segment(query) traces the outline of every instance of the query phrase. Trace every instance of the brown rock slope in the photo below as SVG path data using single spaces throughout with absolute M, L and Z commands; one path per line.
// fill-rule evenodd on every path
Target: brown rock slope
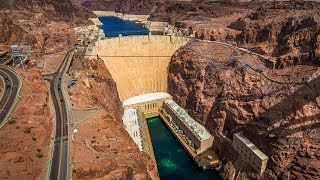
M 70 46 L 75 42 L 75 37 L 74 32 L 72 27 L 65 23 L 61 22 L 55 22 L 51 21 L 43 16 L 43 14 L 37 14 L 26 12 L 15 11 L 16 17 L 19 21 L 12 20 L 11 14 L 0 10 L 1 17 L 0 22 L 0 43 L 8 45 L 18 44 L 21 45 L 31 45 L 32 47 L 34 57 L 40 57 L 47 53 L 51 53 L 66 49 Z
M 215 135 L 216 143 L 220 157 L 224 163 L 223 174 L 227 177 L 234 177 L 235 173 L 239 171 L 240 167 L 246 167 L 241 170 L 243 177 L 257 177 L 253 170 L 239 163 L 239 158 L 223 137 L 232 138 L 233 133 L 241 131 L 269 157 L 267 171 L 263 174 L 263 178 L 274 178 L 278 177 L 294 179 L 318 179 L 320 175 L 320 137 L 320 110 L 319 103 L 320 69 L 312 66 L 298 66 L 289 69 L 275 70 L 266 69 L 257 57 L 248 55 L 228 46 L 207 42 L 192 41 L 186 46 L 176 52 L 173 56 L 169 66 L 169 92 L 179 104 L 186 108 L 189 114 L 208 128 Z
M 70 0 L 36 0 L 38 1 L 30 0 L 13 0 L 9 1 L 3 1 L 0 5 L 0 9 L 9 12 L 13 16 L 17 15 L 13 11 L 18 11 L 39 14 L 43 14 L 46 18 L 56 22 L 61 21 L 66 22 L 73 25 L 78 25 L 84 23 L 89 23 L 88 17 L 94 17 L 92 12 L 77 5 L 72 4 Z
M 85 85 L 82 81 L 73 89 L 69 91 L 74 109 L 83 109 L 87 107 L 102 106 L 103 111 L 81 123 L 76 127 L 78 131 L 74 136 L 73 146 L 73 161 L 75 166 L 73 171 L 75 179 L 90 179 L 94 178 L 111 179 L 154 179 L 157 173 L 155 166 L 151 159 L 146 153 L 140 152 L 138 148 L 124 128 L 122 121 L 123 110 L 117 92 L 116 85 L 102 60 L 85 60 L 80 71 L 78 73 L 82 74 L 82 80 L 90 78 L 89 83 L 89 87 Z
M 30 1 L 32 0 L 22 1 L 14 0 L 12 1 L 5 1 L 0 3 L 0 44 L 10 45 L 14 44 L 25 45 L 32 45 L 33 56 L 37 58 L 42 57 L 44 54 L 57 52 L 66 49 L 75 42 L 75 35 L 73 27 L 78 26 L 82 26 L 90 23 L 87 18 L 96 16 L 91 12 L 82 7 L 74 5 L 69 1 L 60 0 L 56 1 L 52 0 Z
M 81 0 L 78 3 L 82 2 L 81 5 L 92 10 L 113 11 L 120 12 L 118 13 L 133 14 L 149 14 L 156 8 L 159 3 L 159 2 L 163 2 L 165 0 L 153 0 L 155 1 L 147 0 L 111 0 L 113 1 L 107 0 Z M 76 1 L 78 0 L 73 0 Z
M 278 66 L 281 68 L 299 64 L 304 64 L 317 63 L 319 66 L 320 50 L 320 2 L 279 2 L 277 3 L 265 3 L 258 8 L 258 10 L 243 18 L 241 18 L 232 23 L 228 27 L 241 31 L 237 38 L 237 41 L 240 46 L 248 47 L 257 52 L 263 54 L 273 57 L 278 60 Z
M 49 106 L 48 87 L 42 79 L 40 73 L 35 69 L 28 69 L 28 73 L 24 70 L 16 69 L 23 79 L 23 83 L 16 109 L 12 113 L 7 124 L 0 130 L 0 175 L 1 179 L 44 179 L 46 174 L 50 141 L 50 137 L 52 130 L 52 121 L 53 117 L 50 112 Z
M 193 1 L 189 2 L 178 2 L 164 3 L 160 4 L 150 16 L 150 20 L 159 21 L 166 21 L 178 27 L 187 28 L 195 32 L 195 37 L 200 39 L 226 41 L 236 43 L 240 46 L 248 48 L 255 52 L 269 56 L 277 61 L 277 67 L 282 68 L 300 64 L 315 64 L 319 65 L 320 51 L 320 33 L 319 29 L 320 15 L 320 3 L 311 1 L 307 2 L 302 1 L 272 2 L 241 2 L 219 1 Z

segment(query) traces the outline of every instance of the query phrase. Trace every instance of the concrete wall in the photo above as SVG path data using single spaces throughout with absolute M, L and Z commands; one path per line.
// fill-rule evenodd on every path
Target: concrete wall
M 157 92 L 167 92 L 167 85 L 168 65 L 173 54 L 177 49 L 186 44 L 189 39 L 184 37 L 159 36 L 148 35 L 144 36 L 131 36 L 107 39 L 98 41 L 90 54 L 93 56 L 99 55 L 99 57 L 103 59 L 117 85 L 118 90 L 121 101 L 123 101 L 131 97 L 143 94 Z
M 163 98 L 150 101 L 141 102 L 133 105 L 125 106 L 123 107 L 126 108 L 136 108 L 143 113 L 146 118 L 149 118 L 159 116 L 160 111 L 162 107 L 163 101 L 170 99 L 172 99 L 172 97 L 166 97 L 168 98 Z

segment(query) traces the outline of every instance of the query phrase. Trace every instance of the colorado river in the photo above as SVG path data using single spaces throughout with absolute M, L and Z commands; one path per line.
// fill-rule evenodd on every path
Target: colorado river
M 103 24 L 102 29 L 104 30 L 106 38 L 107 37 L 118 37 L 119 34 L 122 34 L 123 36 L 134 35 L 148 35 L 148 29 L 147 29 L 139 24 L 130 21 L 126 21 L 116 17 L 100 17 L 99 19 Z
M 187 153 L 183 147 L 166 126 L 164 122 L 158 117 L 147 119 L 148 128 L 149 129 L 158 169 L 159 173 L 160 179 L 177 179 L 192 180 L 221 179 L 218 174 L 215 170 L 208 170 L 204 171 L 196 165 L 196 164 L 192 159 Z

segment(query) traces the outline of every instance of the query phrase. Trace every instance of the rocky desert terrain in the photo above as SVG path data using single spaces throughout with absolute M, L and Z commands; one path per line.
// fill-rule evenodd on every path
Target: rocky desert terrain
M 28 69 L 28 71 L 17 68 L 15 72 L 19 73 L 23 80 L 23 84 L 19 96 L 19 100 L 15 109 L 9 118 L 9 122 L 0 129 L 0 153 L 1 157 L 0 162 L 0 175 L 1 179 L 43 179 L 47 170 L 49 149 L 49 145 L 51 142 L 51 137 L 53 122 L 53 116 L 51 111 L 48 90 L 48 85 L 42 78 L 40 73 L 37 68 Z
M 301 1 L 285 2 L 256 1 L 252 2 L 222 1 L 195 1 L 169 1 L 163 2 L 159 1 L 153 6 L 144 6 L 145 13 L 150 15 L 149 20 L 168 22 L 178 28 L 184 28 L 194 32 L 196 39 L 226 42 L 235 46 L 242 47 L 263 55 L 276 62 L 276 69 L 270 69 L 257 57 L 250 55 L 231 47 L 219 44 L 195 40 L 175 53 L 170 63 L 169 86 L 169 92 L 179 104 L 185 107 L 192 116 L 207 127 L 216 137 L 219 153 L 224 163 L 224 167 L 221 172 L 225 178 L 233 179 L 242 166 L 239 178 L 244 179 L 251 178 L 274 179 L 278 178 L 287 179 L 316 179 L 320 177 L 319 170 L 320 166 L 319 155 L 320 132 L 319 101 L 319 22 L 320 6 L 319 2 L 305 2 Z M 262 177 L 256 175 L 249 166 L 244 165 L 231 149 L 227 139 L 232 138 L 232 133 L 241 131 L 270 157 L 266 173 Z M 108 3 L 89 1 L 83 1 L 82 5 L 94 10 L 113 10 L 118 12 L 136 14 L 135 8 L 143 6 L 142 0 L 130 5 L 125 5 L 127 1 L 121 1 L 123 8 L 115 8 Z
M 3 126 L 0 131 L 0 152 L 1 156 L 0 165 L 0 179 L 44 179 L 47 171 L 50 150 L 49 146 L 52 141 L 53 125 L 53 118 L 49 93 L 49 84 L 42 78 L 40 70 L 36 68 L 35 63 L 29 63 L 25 69 L 17 68 L 13 69 L 21 76 L 22 86 L 17 104 L 9 118 L 8 123 Z M 33 53 L 31 60 L 36 63 L 41 60 L 46 61 L 55 61 L 54 66 L 62 60 L 61 56 L 47 56 L 46 54 L 55 53 L 68 48 L 73 45 L 75 38 L 73 27 L 83 24 L 89 24 L 88 17 L 94 17 L 93 13 L 81 7 L 73 5 L 70 1 L 22 1 L 15 0 L 11 1 L 2 1 L 0 4 L 0 44 L 8 49 L 11 44 L 27 45 L 31 45 Z M 49 70 L 55 71 L 55 67 Z
M 46 54 L 55 53 L 67 49 L 75 43 L 75 34 L 73 28 L 77 26 L 81 26 L 92 23 L 87 18 L 96 16 L 93 13 L 83 7 L 72 4 L 70 1 L 60 0 L 57 1 L 53 0 L 33 1 L 29 0 L 25 1 L 11 0 L 13 1 L 4 1 L 0 3 L 0 44 L 9 46 L 15 44 L 32 45 L 33 57 L 37 60 L 41 59 Z
M 265 67 L 259 58 L 242 52 L 234 48 L 211 42 L 205 42 L 194 40 L 174 54 L 169 67 L 169 92 L 179 104 L 186 108 L 189 114 L 203 124 L 215 135 L 220 157 L 229 166 L 224 166 L 222 173 L 229 179 L 234 178 L 234 173 L 244 166 L 235 163 L 239 157 L 226 148 L 231 146 L 226 143 L 228 138 L 232 139 L 233 133 L 241 131 L 270 157 L 266 171 L 263 175 L 262 179 L 274 179 L 278 178 L 291 179 L 317 179 L 320 175 L 319 167 L 320 123 L 319 84 L 320 80 L 320 68 L 312 66 L 295 66 L 291 68 L 274 70 Z M 250 178 L 257 178 L 251 169 L 242 169 L 242 179 Z
M 78 73 L 82 80 L 77 86 L 69 90 L 72 106 L 72 108 L 79 110 L 80 109 L 84 110 L 89 107 L 102 106 L 103 110 L 96 115 L 80 123 L 75 128 L 79 131 L 73 135 L 73 139 L 74 176 L 77 179 L 89 179 L 93 178 L 112 179 L 155 179 L 157 175 L 156 165 L 145 152 L 141 152 L 126 131 L 122 122 L 123 109 L 118 95 L 116 85 L 104 63 L 101 59 L 97 60 L 95 59 L 91 60 L 87 59 L 83 63 Z M 83 83 L 90 78 L 87 84 Z
M 47 68 L 43 73 L 52 73 L 64 56 L 55 53 L 71 48 L 76 40 L 73 27 L 91 24 L 86 18 L 96 16 L 89 10 L 104 10 L 121 12 L 129 14 L 149 14 L 150 21 L 165 21 L 175 26 L 177 31 L 181 28 L 194 32 L 196 38 L 173 54 L 169 67 L 169 92 L 179 104 L 185 108 L 191 116 L 204 125 L 215 137 L 215 146 L 223 163 L 220 173 L 227 179 L 234 179 L 241 170 L 238 179 L 320 179 L 320 173 L 320 46 L 320 3 L 311 1 L 277 2 L 255 1 L 251 2 L 198 0 L 189 1 L 139 0 L 71 0 L 38 0 L 15 0 L 0 2 L 0 44 L 8 47 L 12 44 L 20 44 L 31 45 L 35 62 L 48 61 Z M 73 134 L 72 150 L 73 179 L 157 179 L 157 168 L 147 154 L 140 152 L 124 128 L 121 119 L 123 112 L 114 81 L 103 62 L 97 59 L 84 61 L 76 73 L 80 79 L 77 85 L 68 91 L 73 110 L 83 110 L 99 107 L 103 108 L 99 113 L 76 125 L 77 132 Z M 46 174 L 53 122 L 48 86 L 41 76 L 39 69 L 30 63 L 26 69 L 14 68 L 22 78 L 22 87 L 18 103 L 8 122 L 0 131 L 0 179 L 43 179 Z M 233 151 L 230 144 L 231 134 L 241 131 L 269 157 L 267 170 L 261 177 Z M 258 56 L 245 53 L 236 48 L 211 41 L 221 41 L 259 53 L 276 62 L 276 69 L 269 69 Z
M 81 1 L 82 5 L 93 10 L 102 10 L 115 11 L 128 14 L 150 14 L 149 20 L 168 22 L 178 28 L 189 29 L 195 33 L 195 37 L 199 39 L 224 41 L 234 44 L 238 46 L 248 48 L 253 51 L 267 56 L 276 61 L 277 61 L 277 67 L 282 68 L 300 64 L 319 64 L 319 13 L 320 3 L 313 1 L 279 1 L 275 2 L 265 1 L 254 1 L 250 2 L 234 1 L 211 1 L 207 0 L 181 1 L 152 1 L 152 3 L 145 3 L 145 0 L 127 1 L 111 1 L 114 3 L 106 3 L 110 1 L 97 0 L 99 1 Z M 135 11 L 142 8 L 143 12 Z

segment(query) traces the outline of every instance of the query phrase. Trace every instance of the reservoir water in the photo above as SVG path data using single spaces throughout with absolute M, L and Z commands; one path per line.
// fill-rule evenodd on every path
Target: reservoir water
M 103 24 L 102 28 L 104 31 L 106 37 L 118 37 L 119 34 L 122 34 L 123 36 L 134 35 L 147 35 L 149 34 L 148 29 L 144 27 L 140 24 L 134 22 L 122 20 L 122 19 L 115 17 L 100 17 L 99 19 Z
M 153 148 L 160 177 L 161 180 L 205 180 L 209 180 L 221 179 L 219 176 L 217 171 L 213 170 L 207 170 L 205 171 L 198 167 L 191 157 L 188 154 L 178 140 L 174 136 L 165 124 L 159 117 L 155 117 L 147 120 L 149 130 L 152 141 Z
M 211 179 L 209 180 L 221 179 L 216 171 L 212 170 L 203 171 L 202 169 L 198 167 L 179 142 L 170 131 L 159 117 L 147 119 L 147 122 L 149 129 L 158 169 L 161 180 L 204 180 Z M 114 17 L 99 17 L 100 21 L 104 24 L 102 27 L 107 37 L 118 37 L 118 34 L 122 34 L 123 36 L 134 35 L 148 35 L 148 30 L 140 25 L 136 23 L 127 21 Z

